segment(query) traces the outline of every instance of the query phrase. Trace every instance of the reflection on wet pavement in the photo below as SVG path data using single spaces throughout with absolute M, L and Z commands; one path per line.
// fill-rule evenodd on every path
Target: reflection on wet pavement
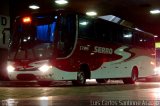
M 6 99 L 1 101 L 2 106 L 121 106 L 119 105 L 126 106 L 132 106 L 132 104 L 136 105 L 137 106 L 160 106 L 160 88 L 155 88 L 151 89 L 142 89 L 118 91 L 106 92 L 101 92 L 93 93 L 89 95 L 76 95 L 78 96 L 73 95 L 67 96 L 63 95 L 59 96 L 45 96 L 29 98 L 17 99 Z

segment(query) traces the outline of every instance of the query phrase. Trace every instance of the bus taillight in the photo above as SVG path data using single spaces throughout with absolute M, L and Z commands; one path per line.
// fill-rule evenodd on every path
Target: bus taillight
M 31 23 L 32 19 L 31 21 L 31 17 L 25 17 L 22 19 L 23 23 Z

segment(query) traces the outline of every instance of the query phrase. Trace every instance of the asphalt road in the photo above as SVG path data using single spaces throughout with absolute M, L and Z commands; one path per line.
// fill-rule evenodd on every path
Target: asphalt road
M 132 85 L 125 85 L 120 81 L 110 81 L 109 83 L 105 84 L 98 84 L 94 81 L 88 81 L 86 86 L 80 86 L 78 87 L 72 86 L 70 82 L 57 82 L 53 83 L 50 87 L 41 87 L 35 83 L 29 83 L 25 84 L 19 83 L 19 85 L 16 84 L 12 82 L 13 83 L 7 82 L 0 82 L 0 105 L 5 106 L 160 106 L 160 83 L 158 82 L 136 82 L 136 84 Z

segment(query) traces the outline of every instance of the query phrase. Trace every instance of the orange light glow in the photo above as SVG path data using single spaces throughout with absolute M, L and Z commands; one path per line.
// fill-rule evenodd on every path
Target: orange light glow
M 29 17 L 24 17 L 23 19 L 23 23 L 31 23 L 31 18 Z
M 155 65 L 155 62 L 151 61 L 150 63 L 151 65 Z

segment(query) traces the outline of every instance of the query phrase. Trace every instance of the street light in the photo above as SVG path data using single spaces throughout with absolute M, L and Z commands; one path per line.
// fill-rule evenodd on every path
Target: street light
M 55 3 L 61 5 L 67 4 L 69 2 L 66 0 L 55 0 Z
M 153 9 L 155 10 L 150 10 L 150 13 L 153 14 L 160 14 L 160 10 L 158 9 Z
M 91 16 L 96 16 L 97 14 L 97 12 L 93 11 L 90 11 L 86 12 L 86 15 Z
M 35 10 L 39 9 L 40 7 L 38 5 L 34 4 L 30 5 L 29 4 L 29 8 Z

